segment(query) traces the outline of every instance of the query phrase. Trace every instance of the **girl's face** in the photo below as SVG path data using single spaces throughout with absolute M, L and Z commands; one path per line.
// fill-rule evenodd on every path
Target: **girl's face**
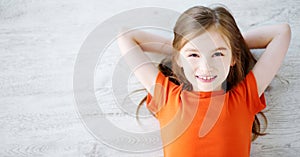
M 226 79 L 229 73 L 230 67 L 234 65 L 234 62 L 232 58 L 232 54 L 229 42 L 224 40 L 224 39 L 218 31 L 213 28 L 210 28 L 205 32 L 189 41 L 180 51 L 180 55 L 178 59 L 178 63 L 183 69 L 185 75 L 187 79 L 192 85 L 194 91 L 201 91 L 205 92 L 210 91 L 222 90 L 222 84 Z

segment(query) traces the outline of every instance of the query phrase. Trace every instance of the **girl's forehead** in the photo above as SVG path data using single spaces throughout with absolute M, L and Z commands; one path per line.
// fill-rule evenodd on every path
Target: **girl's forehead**
M 218 31 L 214 29 L 208 29 L 208 30 L 201 34 L 190 40 L 185 44 L 181 50 L 182 51 L 192 48 L 194 49 L 198 49 L 198 51 L 206 52 L 214 49 L 220 47 L 224 47 L 228 49 L 229 50 L 230 48 L 228 40 Z

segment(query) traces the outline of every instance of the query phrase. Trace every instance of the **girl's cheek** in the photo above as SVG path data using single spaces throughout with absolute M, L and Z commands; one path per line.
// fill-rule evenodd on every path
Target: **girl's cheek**
M 193 59 L 189 58 L 183 58 L 182 61 L 183 65 L 188 66 L 192 66 L 193 65 L 195 61 Z
M 198 64 L 199 66 L 199 61 L 198 61 L 195 59 L 190 59 L 192 60 L 188 60 L 188 65 L 189 63 L 190 68 L 194 69 L 197 68 Z
M 229 66 L 230 65 L 230 61 L 227 59 L 221 58 L 217 58 L 219 59 L 215 59 L 214 64 L 220 66 Z

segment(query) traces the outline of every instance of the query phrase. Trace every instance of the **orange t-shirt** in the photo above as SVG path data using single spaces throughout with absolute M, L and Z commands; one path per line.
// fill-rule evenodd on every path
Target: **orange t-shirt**
M 225 94 L 224 91 L 206 92 L 198 92 L 182 90 L 182 86 L 177 85 L 172 82 L 160 72 L 158 74 L 154 91 L 154 97 L 148 94 L 147 99 L 147 106 L 156 116 L 159 121 L 164 152 L 164 157 L 250 157 L 250 152 L 251 140 L 252 132 L 251 132 L 255 114 L 264 109 L 266 105 L 263 94 L 259 99 L 255 77 L 251 70 L 242 82 Z

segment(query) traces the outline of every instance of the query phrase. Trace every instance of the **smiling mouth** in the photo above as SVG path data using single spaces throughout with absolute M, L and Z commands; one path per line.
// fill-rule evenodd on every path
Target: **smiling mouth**
M 196 75 L 196 78 L 201 81 L 207 83 L 214 81 L 217 77 L 217 75 L 211 76 L 213 75 L 209 76 L 206 76 Z

